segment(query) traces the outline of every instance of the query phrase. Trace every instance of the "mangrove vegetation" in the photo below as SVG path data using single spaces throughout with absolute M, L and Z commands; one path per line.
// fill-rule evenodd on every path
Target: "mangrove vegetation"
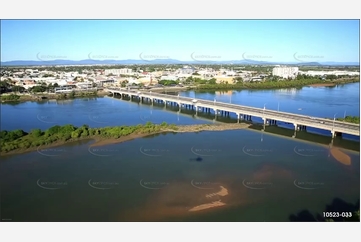
M 25 150 L 30 148 L 53 144 L 54 143 L 63 143 L 88 138 L 94 138 L 98 137 L 103 138 L 111 138 L 115 139 L 133 134 L 151 134 L 166 130 L 177 130 L 177 127 L 173 124 L 168 124 L 164 122 L 159 125 L 154 124 L 148 121 L 145 125 L 139 124 L 135 126 L 121 126 L 97 128 L 90 128 L 87 124 L 80 127 L 76 127 L 70 124 L 62 126 L 56 125 L 44 131 L 37 129 L 33 129 L 28 133 L 22 130 L 18 130 L 8 131 L 4 130 L 0 132 L 0 137 L 1 153 L 5 153 L 16 150 Z

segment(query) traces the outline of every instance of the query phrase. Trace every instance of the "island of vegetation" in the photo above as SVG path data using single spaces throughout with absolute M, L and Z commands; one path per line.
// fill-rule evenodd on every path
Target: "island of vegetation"
M 19 102 L 32 101 L 53 100 L 58 100 L 73 99 L 77 98 L 94 97 L 100 97 L 104 96 L 108 94 L 107 92 L 91 91 L 77 91 L 79 92 L 71 91 L 73 92 L 56 94 L 54 93 L 21 93 L 15 92 L 8 94 L 2 94 L 0 100 L 1 98 L 1 102 Z
M 121 126 L 98 128 L 91 128 L 87 125 L 76 127 L 70 124 L 62 126 L 56 125 L 44 131 L 37 129 L 33 129 L 28 133 L 22 130 L 18 130 L 8 131 L 4 130 L 0 132 L 1 155 L 23 153 L 37 150 L 39 147 L 46 148 L 58 146 L 67 143 L 87 139 L 91 139 L 97 141 L 91 146 L 99 146 L 122 142 L 150 135 L 166 132 L 189 132 L 212 131 L 233 130 L 247 128 L 251 125 L 243 123 L 229 124 L 213 124 L 191 125 L 178 126 L 164 122 L 161 124 L 154 124 L 148 121 L 145 125 L 139 124 L 135 126 Z

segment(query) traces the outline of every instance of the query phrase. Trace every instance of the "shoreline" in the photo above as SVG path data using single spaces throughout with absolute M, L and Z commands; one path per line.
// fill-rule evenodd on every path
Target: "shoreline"
M 96 141 L 89 146 L 92 147 L 98 147 L 108 145 L 117 144 L 136 139 L 159 134 L 164 133 L 189 133 L 207 131 L 215 131 L 238 130 L 245 129 L 249 128 L 251 124 L 239 123 L 235 124 L 211 124 L 191 125 L 187 125 L 177 126 L 177 130 L 166 128 L 163 130 L 150 133 L 134 133 L 118 138 L 109 138 L 98 136 L 90 136 L 82 138 L 73 139 L 66 141 L 58 141 L 48 145 L 44 145 L 25 149 L 19 149 L 7 152 L 1 152 L 0 157 L 23 154 L 31 152 L 38 151 L 40 147 L 44 149 L 47 148 L 52 148 L 81 141 Z
M 339 85 L 336 83 L 326 83 L 320 84 L 322 83 L 318 84 L 311 84 L 307 86 L 312 87 L 329 87 Z

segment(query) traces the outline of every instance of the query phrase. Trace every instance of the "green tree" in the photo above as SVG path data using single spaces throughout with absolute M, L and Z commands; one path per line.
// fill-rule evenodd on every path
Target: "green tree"
M 61 130 L 61 126 L 57 125 L 54 126 L 48 129 L 45 133 L 51 135 L 53 135 L 59 133 Z
M 47 88 L 44 86 L 35 86 L 31 88 L 31 91 L 35 93 L 44 92 L 45 92 Z
M 11 88 L 13 92 L 17 93 L 21 93 L 25 91 L 25 88 L 21 86 L 14 86 Z
M 30 135 L 31 135 L 36 138 L 41 136 L 42 135 L 42 131 L 39 129 L 33 129 L 32 131 L 31 129 Z
M 69 95 L 70 98 L 74 98 L 75 96 L 75 91 L 72 91 Z

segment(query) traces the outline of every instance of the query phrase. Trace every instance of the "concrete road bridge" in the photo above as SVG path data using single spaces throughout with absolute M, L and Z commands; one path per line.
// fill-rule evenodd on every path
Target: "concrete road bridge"
M 333 139 L 333 137 L 342 135 L 342 133 L 351 135 L 360 136 L 360 125 L 346 122 L 336 121 L 335 118 L 333 120 L 290 113 L 271 110 L 246 106 L 235 104 L 200 99 L 196 99 L 188 97 L 179 96 L 156 93 L 149 91 L 136 91 L 119 88 L 107 88 L 103 90 L 115 95 L 116 94 L 123 96 L 128 96 L 131 100 L 134 98 L 138 98 L 141 102 L 146 99 L 152 102 L 158 102 L 163 103 L 166 105 L 178 105 L 180 110 L 183 107 L 192 109 L 196 111 L 196 115 L 199 112 L 207 112 L 214 111 L 215 115 L 229 115 L 229 113 L 235 113 L 237 116 L 237 120 L 251 120 L 252 116 L 259 117 L 264 121 L 264 124 L 275 124 L 279 121 L 293 124 L 296 131 L 297 130 L 305 130 L 307 126 L 330 131 Z

